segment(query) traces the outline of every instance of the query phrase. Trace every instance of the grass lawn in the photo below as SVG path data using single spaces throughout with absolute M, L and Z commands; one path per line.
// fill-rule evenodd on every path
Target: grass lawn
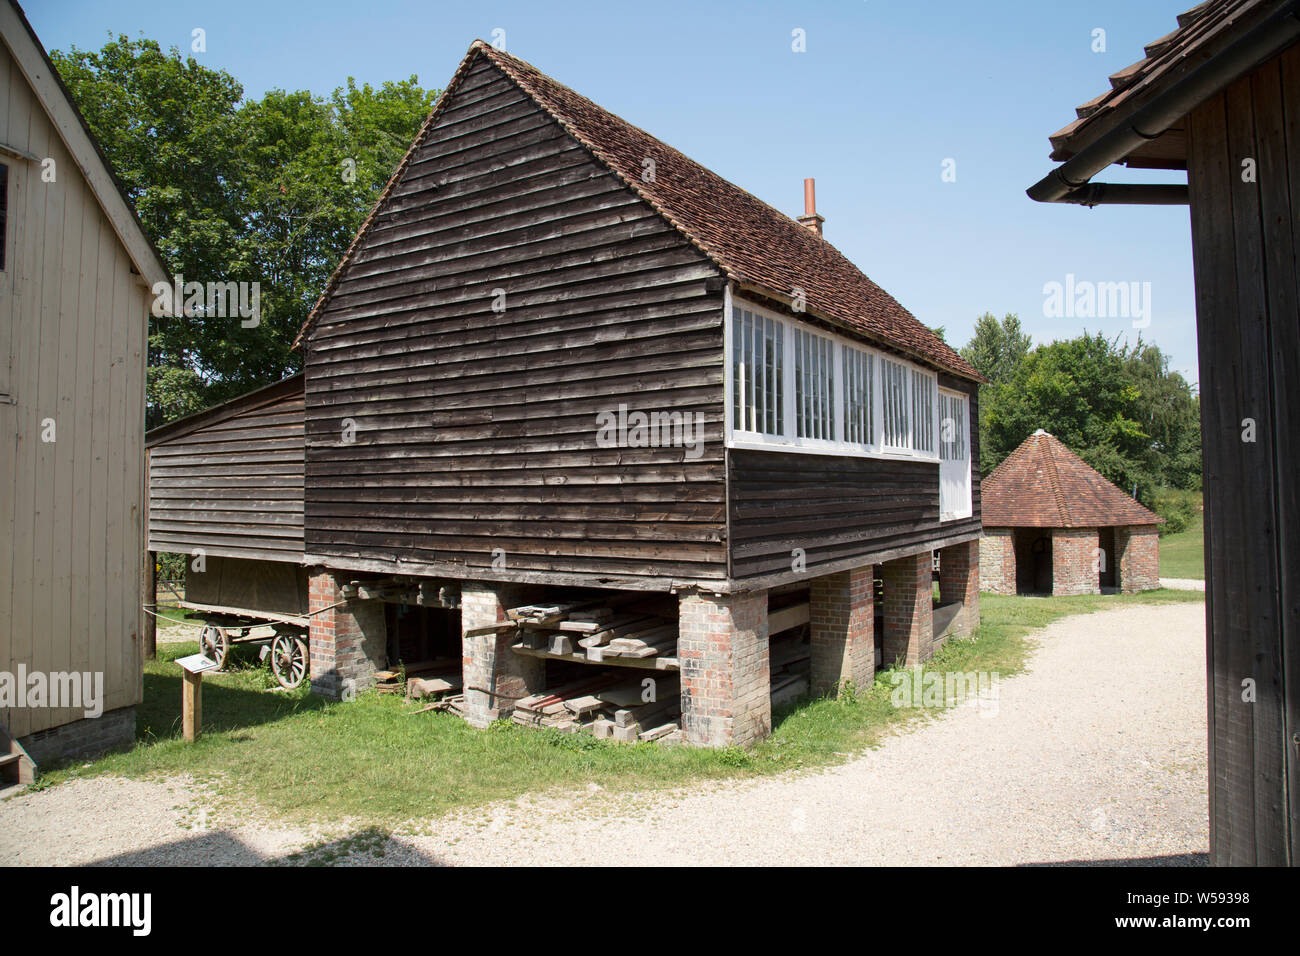
M 593 782 L 612 790 L 679 786 L 704 780 L 761 775 L 840 762 L 925 712 L 892 707 L 890 672 L 879 674 L 873 686 L 835 699 L 810 700 L 774 714 L 774 735 L 752 749 L 702 750 L 646 744 L 628 745 L 498 723 L 487 731 L 474 731 L 454 715 L 414 712 L 419 707 L 396 696 L 367 693 L 350 703 L 327 702 L 301 688 L 289 694 L 275 689 L 274 677 L 250 654 L 230 672 L 204 676 L 203 735 L 193 746 L 180 741 L 181 680 L 174 659 L 196 650 L 189 642 L 160 645 L 159 659 L 145 665 L 144 700 L 137 713 L 137 742 L 132 750 L 42 774 L 38 787 L 53 786 L 69 779 L 106 774 L 143 777 L 186 773 L 213 786 L 218 814 L 244 807 L 263 815 L 388 825 L 551 788 L 581 788 Z M 974 640 L 950 641 L 925 669 L 935 671 L 994 671 L 1005 677 L 1021 671 L 1032 645 L 1029 633 L 1063 616 L 1131 605 L 1200 601 L 1200 593 L 1157 591 L 1144 594 L 1047 598 L 981 596 L 982 624 Z
M 1162 577 L 1193 579 L 1204 579 L 1203 532 L 1203 515 L 1198 513 L 1185 531 L 1167 535 L 1160 539 L 1159 545 L 1160 549 L 1159 572 Z

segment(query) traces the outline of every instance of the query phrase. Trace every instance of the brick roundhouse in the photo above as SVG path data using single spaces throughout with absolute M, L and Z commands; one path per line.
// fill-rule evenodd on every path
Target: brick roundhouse
M 1028 437 L 983 482 L 985 537 L 981 540 L 980 589 L 997 594 L 1048 593 L 1056 595 L 1095 594 L 1111 589 L 1129 593 L 1159 588 L 1158 517 L 1104 478 L 1055 437 L 1041 429 Z

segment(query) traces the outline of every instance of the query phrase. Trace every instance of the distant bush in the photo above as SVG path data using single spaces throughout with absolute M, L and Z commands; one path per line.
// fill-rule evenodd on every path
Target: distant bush
M 1168 488 L 1162 488 L 1153 494 L 1149 508 L 1165 520 L 1165 524 L 1160 526 L 1158 533 L 1162 536 L 1186 530 L 1202 507 L 1201 496 L 1199 492 Z

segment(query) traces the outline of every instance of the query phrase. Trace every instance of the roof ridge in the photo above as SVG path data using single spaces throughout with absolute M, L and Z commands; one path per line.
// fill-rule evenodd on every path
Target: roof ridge
M 1043 431 L 1041 435 L 1034 435 L 1036 445 L 1040 452 L 1040 458 L 1045 453 L 1050 472 L 1049 479 L 1062 527 L 1071 527 L 1072 516 L 1068 513 L 1057 467 L 1055 457 L 1055 445 L 1065 446 L 1061 442 L 1048 432 Z
M 440 93 L 431 110 L 380 193 L 370 211 L 357 229 L 343 255 L 327 280 L 325 285 L 290 347 L 297 349 L 314 326 L 319 313 L 332 294 L 362 241 L 368 234 L 375 218 L 408 166 L 429 131 L 449 100 L 453 90 L 459 86 L 470 63 L 483 41 L 476 39 L 460 62 L 452 77 Z

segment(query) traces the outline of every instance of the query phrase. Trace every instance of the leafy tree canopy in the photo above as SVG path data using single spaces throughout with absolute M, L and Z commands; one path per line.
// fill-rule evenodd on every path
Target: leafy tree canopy
M 237 316 L 151 319 L 148 391 L 150 428 L 295 372 L 301 365 L 290 344 L 351 239 L 431 109 L 438 92 L 420 87 L 417 76 L 376 87 L 349 81 L 327 98 L 304 91 L 271 90 L 259 100 L 245 99 L 241 84 L 229 73 L 203 66 L 174 49 L 164 52 L 155 41 L 118 36 L 98 51 L 54 51 L 51 56 L 170 271 L 188 281 L 260 283 L 260 323 L 247 329 Z
M 1098 334 L 1040 345 L 1013 361 L 1007 356 L 1028 347 L 1028 337 L 1020 337 L 1018 322 L 1007 337 L 1007 319 L 995 335 L 990 315 L 963 352 L 972 363 L 985 362 L 983 372 L 993 382 L 981 388 L 981 468 L 986 475 L 1038 427 L 1051 432 L 1108 479 L 1149 505 L 1160 488 L 1199 489 L 1200 480 L 1200 435 L 1199 402 L 1191 385 L 1169 367 L 1169 359 L 1156 346 L 1142 342 L 1120 346 Z

